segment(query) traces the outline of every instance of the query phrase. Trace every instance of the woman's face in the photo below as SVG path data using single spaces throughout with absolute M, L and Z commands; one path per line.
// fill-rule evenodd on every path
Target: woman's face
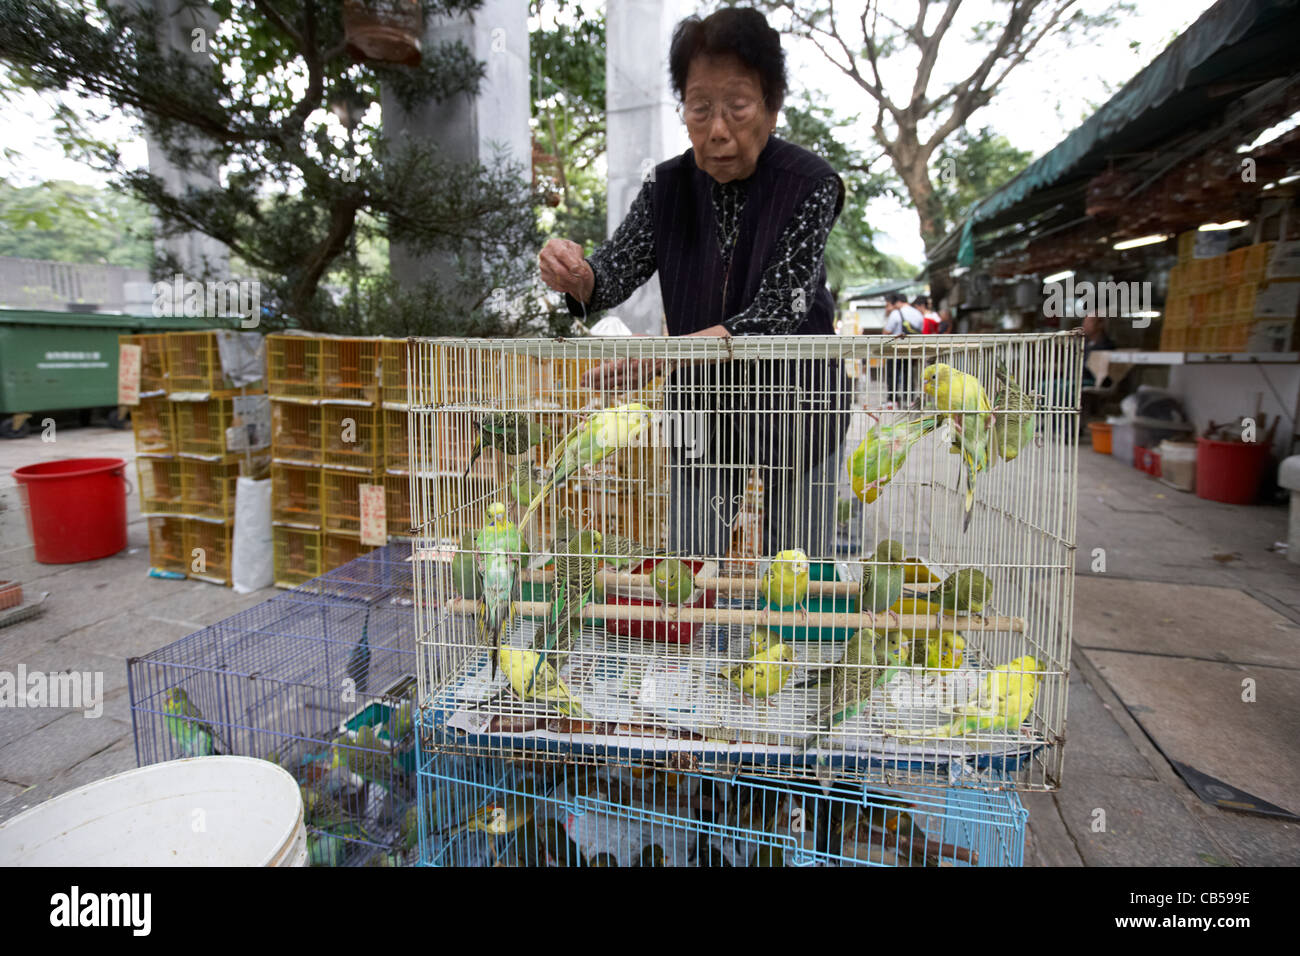
M 776 111 L 763 102 L 758 73 L 745 67 L 735 56 L 698 56 L 691 62 L 686 83 L 683 111 L 697 166 L 721 183 L 747 178 L 754 172 L 757 161 L 776 123 Z M 705 120 L 703 106 L 714 107 Z

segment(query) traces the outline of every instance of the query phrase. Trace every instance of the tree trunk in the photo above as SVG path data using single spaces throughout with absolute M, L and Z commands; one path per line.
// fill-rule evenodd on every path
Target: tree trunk
M 292 286 L 286 306 L 286 312 L 297 320 L 304 330 L 314 331 L 319 328 L 320 318 L 314 311 L 315 298 L 321 279 L 332 262 L 346 250 L 355 224 L 358 202 L 356 198 L 349 197 L 335 202 L 332 209 L 329 231 L 304 263 L 301 272 Z

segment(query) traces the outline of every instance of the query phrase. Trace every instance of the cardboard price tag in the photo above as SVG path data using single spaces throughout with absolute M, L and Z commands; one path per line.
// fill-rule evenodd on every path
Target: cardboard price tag
M 138 406 L 140 401 L 141 356 L 142 346 L 124 343 L 119 345 L 118 392 L 117 404 L 121 405 Z
M 361 484 L 359 488 L 360 494 L 360 538 L 362 545 L 381 546 L 387 544 L 387 535 L 385 489 L 383 485 L 371 484 Z

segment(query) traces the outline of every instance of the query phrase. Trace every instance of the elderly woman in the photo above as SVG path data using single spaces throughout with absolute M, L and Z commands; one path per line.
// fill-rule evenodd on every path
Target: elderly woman
M 676 26 L 669 55 L 670 73 L 692 148 L 655 167 L 613 237 L 586 259 L 576 242 L 550 239 L 539 256 L 542 279 L 564 294 L 574 316 L 613 307 L 657 272 L 670 336 L 833 335 L 834 301 L 827 287 L 823 248 L 844 201 L 844 183 L 823 159 L 773 135 L 788 85 L 779 35 L 754 9 L 724 8 L 702 20 L 691 16 Z M 800 357 L 792 346 L 789 359 L 678 365 L 666 378 L 666 409 L 692 417 L 696 445 L 675 450 L 672 462 L 672 546 L 687 553 L 726 555 L 749 473 L 756 468 L 764 484 L 764 552 L 801 548 L 813 556 L 832 556 L 837 457 L 847 420 L 849 389 L 837 362 Z M 603 367 L 597 374 L 605 388 L 633 388 L 661 370 L 660 364 L 630 361 Z

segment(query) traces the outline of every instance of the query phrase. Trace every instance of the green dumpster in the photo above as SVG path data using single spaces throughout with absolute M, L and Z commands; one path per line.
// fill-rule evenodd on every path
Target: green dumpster
M 27 418 L 44 412 L 72 410 L 113 409 L 110 422 L 116 419 L 119 334 L 179 330 L 196 330 L 221 326 L 223 320 L 197 317 L 161 317 L 0 309 L 0 437 L 20 437 L 28 432 Z

